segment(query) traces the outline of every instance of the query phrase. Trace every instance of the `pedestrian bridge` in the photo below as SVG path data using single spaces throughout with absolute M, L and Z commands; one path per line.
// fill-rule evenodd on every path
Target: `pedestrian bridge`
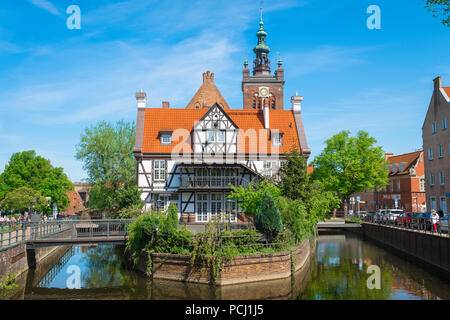
M 127 239 L 129 224 L 136 220 L 131 219 L 111 219 L 107 220 L 65 220 L 34 223 L 24 227 L 29 235 L 24 237 L 28 249 L 32 249 L 44 247 L 70 245 L 97 244 L 125 244 Z

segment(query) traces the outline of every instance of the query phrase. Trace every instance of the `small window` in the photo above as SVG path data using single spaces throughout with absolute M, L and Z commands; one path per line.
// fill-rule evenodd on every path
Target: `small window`
M 441 120 L 441 126 L 442 130 L 448 129 L 447 128 L 447 118 L 445 118 Z
M 430 197 L 430 206 L 431 208 L 429 209 L 433 210 L 436 210 L 436 197 Z
M 432 134 L 435 134 L 437 131 L 437 127 L 436 122 L 433 122 L 432 125 Z
M 163 160 L 155 160 L 154 163 L 154 180 L 157 181 L 164 181 L 165 179 L 166 168 L 165 161 Z
M 435 182 L 434 174 L 432 173 L 429 174 L 430 179 L 429 182 L 430 182 L 430 186 L 434 186 Z
M 443 145 L 438 145 L 438 158 L 442 158 L 444 155 Z
M 440 185 L 444 185 L 445 183 L 445 176 L 444 171 L 440 171 L 439 174 L 439 183 Z
M 162 134 L 161 137 L 161 144 L 164 145 L 171 145 L 172 143 L 172 135 L 170 134 Z
M 272 144 L 275 146 L 282 146 L 282 135 L 278 134 L 274 134 L 272 138 Z
M 422 178 L 420 180 L 420 191 L 423 192 L 425 191 L 425 180 L 426 179 Z
M 433 160 L 433 151 L 432 147 L 429 147 L 428 150 L 428 160 Z
M 399 163 L 399 172 L 402 172 L 403 170 L 403 164 L 401 163 Z

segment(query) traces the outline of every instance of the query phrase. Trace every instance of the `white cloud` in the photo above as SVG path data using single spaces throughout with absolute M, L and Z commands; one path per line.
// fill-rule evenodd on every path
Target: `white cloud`
M 59 9 L 55 7 L 50 1 L 46 0 L 29 0 L 32 4 L 40 8 L 49 12 L 54 15 L 60 15 Z

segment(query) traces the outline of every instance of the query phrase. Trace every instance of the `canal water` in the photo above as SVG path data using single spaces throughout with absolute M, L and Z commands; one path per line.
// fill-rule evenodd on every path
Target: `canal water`
M 305 299 L 310 300 L 333 299 L 367 300 L 372 299 L 397 300 L 450 299 L 450 283 L 431 270 L 427 270 L 351 233 L 337 233 L 319 234 L 316 252 L 312 257 L 307 270 L 295 275 L 291 279 L 225 287 L 220 289 L 213 286 L 189 284 L 170 281 L 151 281 L 141 274 L 130 270 L 123 254 L 123 248 L 110 245 L 68 247 L 61 249 L 57 256 L 44 262 L 35 270 L 30 270 L 23 278 L 23 285 L 8 297 L 15 299 L 43 299 L 47 300 L 58 299 L 225 299 Z M 380 267 L 380 288 L 369 288 L 368 283 L 377 284 L 371 280 L 367 269 Z M 68 289 L 79 284 L 80 289 Z M 74 280 L 79 271 L 79 281 Z

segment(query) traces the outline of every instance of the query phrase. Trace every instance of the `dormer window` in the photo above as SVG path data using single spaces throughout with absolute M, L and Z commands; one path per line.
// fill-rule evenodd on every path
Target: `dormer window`
M 172 136 L 169 134 L 165 134 L 161 136 L 161 144 L 166 145 L 171 145 L 172 143 Z
M 273 146 L 279 147 L 283 145 L 283 133 L 278 131 L 271 131 L 271 141 Z
M 162 129 L 159 133 L 161 145 L 172 145 L 172 131 L 167 129 L 163 130 Z

